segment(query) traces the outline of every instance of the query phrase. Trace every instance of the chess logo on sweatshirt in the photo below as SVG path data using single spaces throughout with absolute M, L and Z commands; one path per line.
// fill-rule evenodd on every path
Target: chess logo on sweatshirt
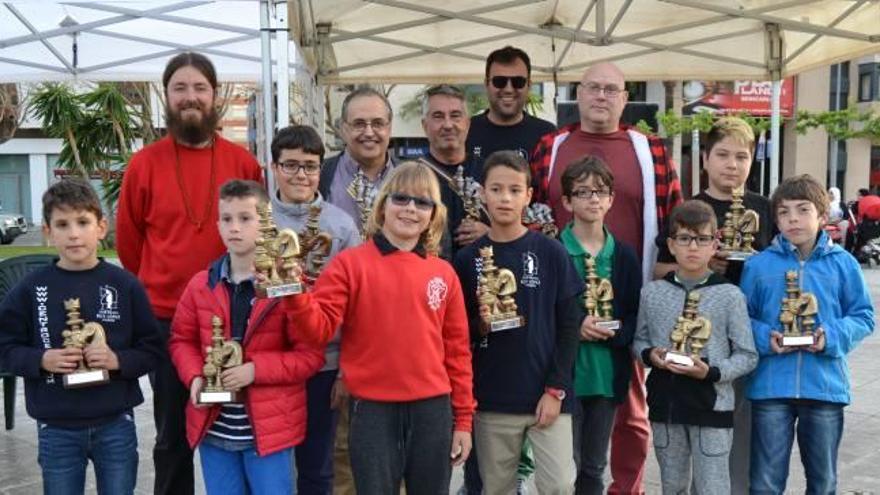
M 437 311 L 446 297 L 448 290 L 447 284 L 445 282 L 440 276 L 432 278 L 428 283 L 427 288 L 427 299 L 429 307 L 433 310 Z
M 520 281 L 522 286 L 530 288 L 535 288 L 540 287 L 541 283 L 539 276 L 539 266 L 537 254 L 528 251 L 522 254 L 523 274 Z
M 99 300 L 100 306 L 96 316 L 100 320 L 107 323 L 112 323 L 120 320 L 120 314 L 118 310 L 119 299 L 117 288 L 107 285 L 103 285 L 98 287 L 99 293 Z

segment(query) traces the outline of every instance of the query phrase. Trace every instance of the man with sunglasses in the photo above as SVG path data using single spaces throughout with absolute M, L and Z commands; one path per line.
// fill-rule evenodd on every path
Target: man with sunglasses
M 531 66 L 529 56 L 522 50 L 509 45 L 490 53 L 486 60 L 485 85 L 489 106 L 487 110 L 472 118 L 466 144 L 467 151 L 480 163 L 495 151 L 504 150 L 514 150 L 527 160 L 541 136 L 554 131 L 555 127 L 552 123 L 530 115 L 524 111 L 531 85 L 530 74 Z
M 322 166 L 319 184 L 319 190 L 325 201 L 337 206 L 353 217 L 360 231 L 364 229 L 360 207 L 349 191 L 349 186 L 356 180 L 363 185 L 365 197 L 371 198 L 378 191 L 388 174 L 395 164 L 388 150 L 391 136 L 393 112 L 389 102 L 383 93 L 367 86 L 362 86 L 349 93 L 343 101 L 341 116 L 341 132 L 345 147 L 343 152 L 326 160 Z
M 562 229 L 572 216 L 562 205 L 561 177 L 568 163 L 586 156 L 598 156 L 608 165 L 615 179 L 615 200 L 606 217 L 606 225 L 616 238 L 635 248 L 640 259 L 643 284 L 651 280 L 658 250 L 653 241 L 672 209 L 681 202 L 681 186 L 674 167 L 661 140 L 654 136 L 647 136 L 632 128 L 621 124 L 620 120 L 628 98 L 624 75 L 618 67 L 610 63 L 599 63 L 586 70 L 576 91 L 581 121 L 541 137 L 532 156 L 533 201 L 551 205 L 557 226 Z M 634 373 L 628 398 L 618 409 L 612 439 L 610 462 L 613 481 L 608 493 L 644 493 L 642 482 L 648 447 L 649 432 L 644 389 L 644 369 L 633 360 Z

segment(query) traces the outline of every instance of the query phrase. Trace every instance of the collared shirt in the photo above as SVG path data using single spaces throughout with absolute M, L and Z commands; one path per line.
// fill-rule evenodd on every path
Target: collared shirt
M 329 202 L 339 207 L 351 216 L 362 232 L 364 227 L 360 220 L 361 216 L 359 207 L 355 201 L 348 192 L 347 189 L 356 176 L 360 167 L 356 160 L 352 157 L 347 149 L 340 155 L 338 163 L 330 188 Z M 378 190 L 381 186 L 394 166 L 389 153 L 387 156 L 385 165 L 378 175 L 375 180 L 367 180 L 371 186 Z
M 382 255 L 385 256 L 400 250 L 400 249 L 392 244 L 382 232 L 378 232 L 373 235 L 373 240 Z M 412 251 L 419 256 L 423 258 L 427 258 L 427 252 L 423 244 L 419 242 Z

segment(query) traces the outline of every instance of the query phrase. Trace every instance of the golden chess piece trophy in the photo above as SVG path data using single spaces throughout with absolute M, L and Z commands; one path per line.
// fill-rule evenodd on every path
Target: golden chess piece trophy
M 298 276 L 298 263 L 297 259 L 300 253 L 300 245 L 298 235 L 291 229 L 278 230 L 273 220 L 271 205 L 268 203 L 257 207 L 260 220 L 259 230 L 260 234 L 256 241 L 255 258 L 254 265 L 257 272 L 266 277 L 266 282 L 256 282 L 255 289 L 257 296 L 263 298 L 276 298 L 303 292 L 303 285 Z
M 102 326 L 95 322 L 84 322 L 80 315 L 80 298 L 72 298 L 64 301 L 64 306 L 67 313 L 66 328 L 62 333 L 63 340 L 62 347 L 67 348 L 75 348 L 81 351 L 89 346 L 98 346 L 107 347 L 106 334 Z M 63 375 L 62 381 L 64 388 L 82 388 L 109 382 L 109 372 L 105 369 L 92 369 L 87 366 L 84 358 L 81 358 L 76 368 L 73 372 Z
M 597 318 L 595 325 L 600 328 L 615 331 L 621 328 L 621 321 L 613 318 L 613 289 L 610 280 L 599 277 L 596 270 L 595 261 L 592 257 L 585 260 L 586 275 L 585 279 L 586 287 L 584 298 L 587 315 Z
M 798 271 L 786 271 L 786 296 L 782 301 L 779 319 L 783 330 L 782 347 L 790 347 L 809 346 L 815 344 L 815 318 L 818 311 L 818 303 L 814 294 L 802 291 L 799 285 Z
M 740 188 L 733 191 L 730 209 L 725 215 L 725 220 L 721 230 L 721 250 L 727 253 L 727 259 L 742 261 L 757 252 L 752 245 L 759 230 L 760 221 L 757 213 L 753 210 L 745 208 L 743 204 L 744 190 Z
M 543 234 L 554 239 L 558 237 L 559 232 L 554 220 L 551 207 L 543 203 L 533 203 L 526 207 L 523 213 L 523 218 L 522 222 L 527 226 L 535 226 Z
M 362 170 L 358 169 L 357 173 L 352 181 L 346 189 L 348 193 L 352 198 L 357 206 L 360 214 L 361 235 L 362 240 L 366 240 L 366 230 L 376 193 L 376 188 L 371 184 Z
M 312 205 L 309 209 L 309 215 L 303 230 L 299 235 L 300 247 L 300 252 L 298 256 L 300 263 L 304 268 L 304 274 L 308 280 L 314 281 L 318 276 L 323 268 L 330 254 L 332 246 L 332 234 L 320 230 L 320 217 L 322 209 L 320 205 Z
M 239 402 L 238 392 L 224 389 L 222 385 L 221 374 L 225 370 L 242 364 L 243 354 L 240 344 L 233 340 L 225 341 L 223 335 L 223 322 L 219 316 L 213 315 L 211 320 L 212 328 L 212 343 L 206 349 L 205 363 L 203 369 L 204 385 L 198 396 L 198 403 L 203 404 L 217 404 Z
M 687 297 L 682 315 L 678 319 L 670 335 L 670 339 L 673 347 L 665 353 L 664 361 L 684 366 L 693 366 L 695 361 L 700 355 L 711 335 L 711 322 L 706 318 L 698 315 L 698 309 L 700 297 L 699 292 L 690 292 Z
M 464 176 L 464 167 L 460 165 L 457 169 L 452 181 L 456 194 L 461 198 L 465 215 L 465 221 L 478 222 L 481 220 L 481 213 L 482 203 L 480 197 L 480 185 L 471 178 Z
M 493 332 L 521 327 L 525 325 L 525 318 L 517 313 L 517 306 L 514 298 L 517 287 L 517 282 L 513 273 L 508 269 L 496 267 L 494 263 L 494 254 L 492 245 L 479 249 L 482 262 L 482 268 L 478 283 L 478 300 L 480 305 L 489 306 L 490 314 L 488 321 L 488 331 Z

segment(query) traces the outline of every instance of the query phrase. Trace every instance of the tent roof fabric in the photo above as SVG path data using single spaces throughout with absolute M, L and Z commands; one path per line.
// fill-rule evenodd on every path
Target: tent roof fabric
M 553 0 L 288 0 L 288 9 L 293 41 L 302 48 L 303 65 L 291 64 L 291 68 L 307 67 L 323 84 L 371 82 L 396 83 L 482 82 L 486 54 L 508 43 L 523 49 L 531 56 L 534 80 L 576 81 L 588 65 L 605 60 L 615 61 L 631 80 L 737 79 L 768 80 L 880 51 L 880 2 L 872 0 Z M 156 80 L 169 56 L 186 49 L 200 50 L 212 57 L 223 80 L 256 80 L 260 78 L 259 2 L 255 0 L 181 1 L 104 0 L 100 1 L 0 0 L 0 82 L 35 80 Z M 58 25 L 68 14 L 79 24 L 71 28 Z M 72 48 L 76 32 L 77 63 L 73 65 Z

